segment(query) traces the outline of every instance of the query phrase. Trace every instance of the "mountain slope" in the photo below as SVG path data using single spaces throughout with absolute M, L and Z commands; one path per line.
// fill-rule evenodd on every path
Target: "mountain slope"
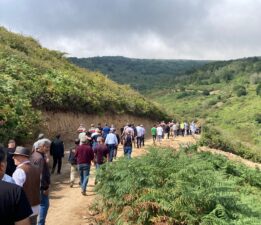
M 137 59 L 129 58 L 118 56 L 115 57 L 111 56 L 102 56 L 104 57 L 80 58 L 74 58 L 76 57 L 69 58 L 70 61 L 79 66 L 85 68 L 96 71 L 100 71 L 105 74 L 107 74 L 109 78 L 121 84 L 128 84 L 135 89 L 142 93 L 148 93 L 152 88 L 163 87 L 169 87 L 169 85 L 173 79 L 175 77 L 188 71 L 193 70 L 202 66 L 210 61 L 188 60 L 168 60 L 146 59 Z
M 61 52 L 51 51 L 40 46 L 38 42 L 31 38 L 9 32 L 4 28 L 0 28 L 0 127 L 0 140 L 4 142 L 7 138 L 14 137 L 19 140 L 25 139 L 30 137 L 39 124 L 40 120 L 40 110 L 66 111 L 81 112 L 93 114 L 102 114 L 106 113 L 121 114 L 125 113 L 140 116 L 145 116 L 149 118 L 161 118 L 167 116 L 159 108 L 139 94 L 127 86 L 119 85 L 97 72 L 91 72 L 77 67 L 66 60 Z
M 155 100 L 161 103 L 170 114 L 173 114 L 175 119 L 182 120 L 203 119 L 206 125 L 210 126 L 208 138 L 203 144 L 212 144 L 212 147 L 216 147 L 239 154 L 244 157 L 261 162 L 261 155 L 260 151 L 261 147 L 261 91 L 261 58 L 254 57 L 242 59 L 220 62 L 211 63 L 196 71 L 179 77 L 173 84 L 172 88 L 161 90 L 161 92 L 156 91 L 151 93 L 150 97 Z

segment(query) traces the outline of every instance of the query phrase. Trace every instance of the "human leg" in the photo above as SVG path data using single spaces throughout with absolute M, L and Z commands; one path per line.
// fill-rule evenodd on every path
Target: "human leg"
M 71 165 L 70 172 L 70 186 L 72 187 L 74 183 L 75 179 L 76 167 L 76 165 Z
M 62 157 L 60 157 L 57 159 L 58 163 L 58 168 L 57 173 L 60 174 L 61 173 L 62 161 Z
M 53 157 L 53 162 L 52 173 L 54 173 L 57 163 L 57 157 Z
M 83 170 L 83 177 L 82 190 L 82 194 L 85 194 L 86 192 L 86 190 L 88 182 L 90 170 L 90 165 L 88 164 L 84 164 L 83 168 L 82 166 Z
M 48 195 L 45 195 L 41 190 L 40 195 L 40 205 L 39 210 L 38 221 L 38 225 L 45 225 L 45 221 L 47 214 L 49 206 L 49 199 Z

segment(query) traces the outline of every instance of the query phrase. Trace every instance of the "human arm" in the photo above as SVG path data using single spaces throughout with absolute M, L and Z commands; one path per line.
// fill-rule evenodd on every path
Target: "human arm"
M 30 225 L 30 221 L 28 217 L 24 219 L 19 221 L 15 222 L 15 225 Z

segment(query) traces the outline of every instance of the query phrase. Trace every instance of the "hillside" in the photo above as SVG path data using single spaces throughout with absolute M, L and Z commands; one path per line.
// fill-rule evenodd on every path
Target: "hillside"
M 261 150 L 261 58 L 255 57 L 228 61 L 210 63 L 195 71 L 179 77 L 173 83 L 172 88 L 151 92 L 150 97 L 161 103 L 167 111 L 173 115 L 176 120 L 183 120 L 202 119 L 208 126 L 203 144 L 210 145 L 211 147 L 220 148 L 227 151 L 233 152 L 247 158 L 260 162 L 261 158 L 260 148 Z
M 129 114 L 156 119 L 166 117 L 165 113 L 151 102 L 127 86 L 119 85 L 107 78 L 99 72 L 92 72 L 79 68 L 68 62 L 63 53 L 46 49 L 41 46 L 37 41 L 32 38 L 9 32 L 4 28 L 0 26 L 0 127 L 0 138 L 1 142 L 5 142 L 10 137 L 15 138 L 19 141 L 30 138 L 41 123 L 41 110 L 78 112 L 99 115 L 106 113 L 117 114 Z
M 105 57 L 79 58 L 74 58 L 76 57 L 69 58 L 70 61 L 81 67 L 89 69 L 95 71 L 100 71 L 105 74 L 111 79 L 121 84 L 128 84 L 135 89 L 142 93 L 148 93 L 151 89 L 155 88 L 170 87 L 170 84 L 173 82 L 174 78 L 189 71 L 193 70 L 202 66 L 210 61 L 188 60 L 168 60 L 146 59 L 135 59 L 131 58 L 121 57 L 103 56 Z

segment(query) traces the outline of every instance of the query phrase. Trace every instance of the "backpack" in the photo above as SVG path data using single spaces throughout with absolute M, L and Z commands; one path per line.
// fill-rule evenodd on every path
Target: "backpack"
M 126 135 L 124 139 L 124 146 L 132 146 L 132 136 L 130 135 Z

